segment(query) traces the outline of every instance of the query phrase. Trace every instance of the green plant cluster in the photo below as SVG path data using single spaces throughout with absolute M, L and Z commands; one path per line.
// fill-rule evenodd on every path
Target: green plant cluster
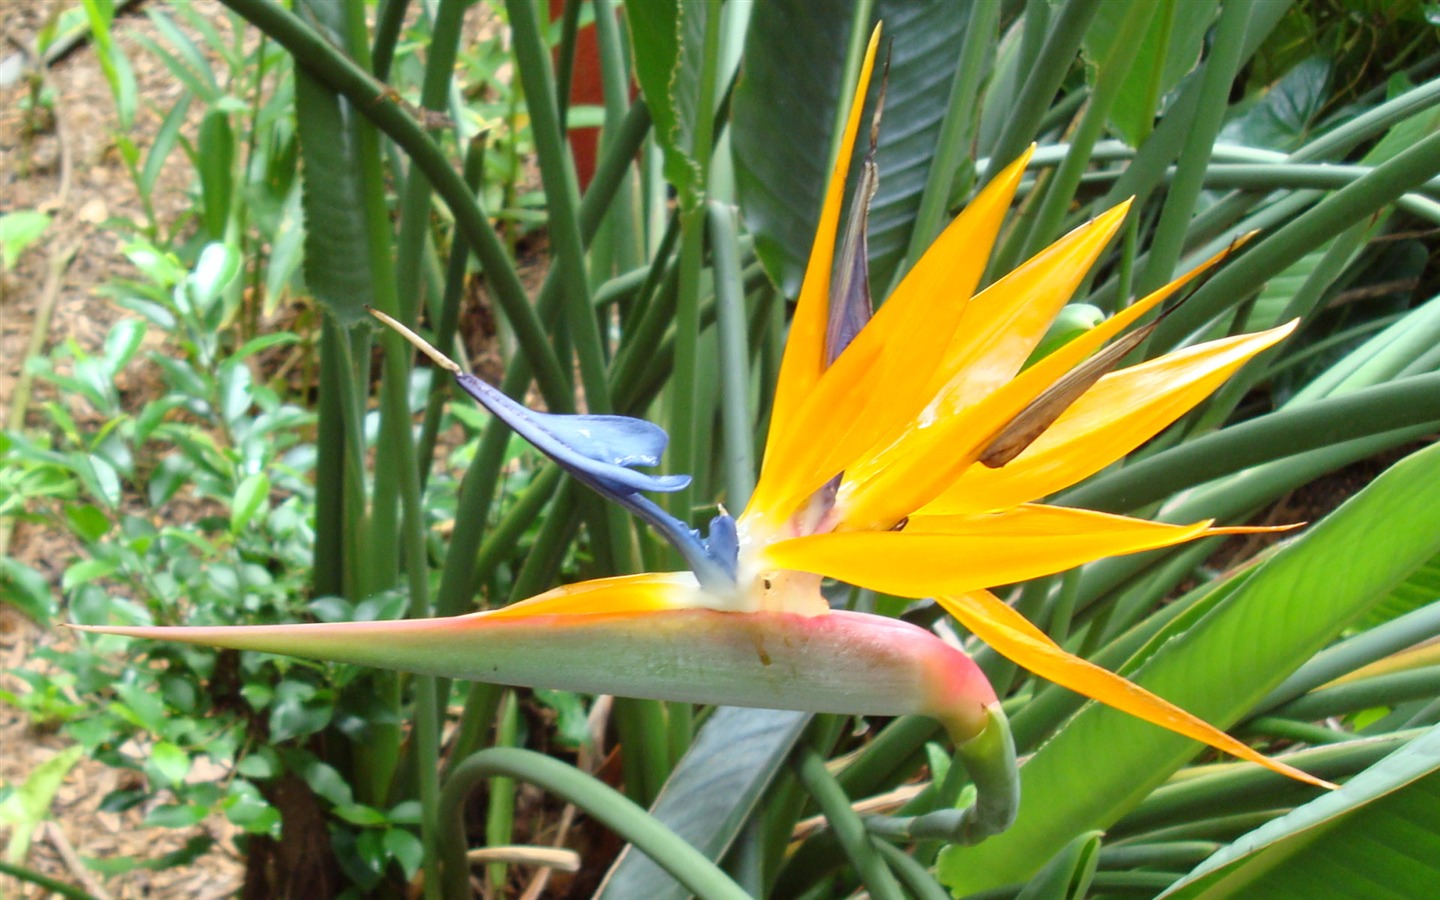
M 42 623 L 243 624 L 444 616 L 518 600 L 574 578 L 676 566 L 664 543 L 574 485 L 414 362 L 408 344 L 370 328 L 365 304 L 416 327 L 455 358 L 473 362 L 475 294 L 500 321 L 483 352 L 501 361 L 500 389 L 552 410 L 642 415 L 663 422 L 672 439 L 665 469 L 696 476 L 668 510 L 692 523 L 745 506 L 764 433 L 785 330 L 864 37 L 883 19 L 891 55 L 869 244 L 870 282 L 877 304 L 976 188 L 1036 141 L 1032 172 L 991 264 L 990 281 L 1102 208 L 1137 197 L 1121 238 L 1045 346 L 1054 347 L 1199 260 L 1228 249 L 1230 258 L 1136 351 L 1143 356 L 1300 317 L 1302 330 L 1149 445 L 1056 502 L 1179 520 L 1244 521 L 1315 480 L 1364 459 L 1405 457 L 1440 429 L 1440 306 L 1433 262 L 1440 211 L 1440 53 L 1433 4 L 1347 0 L 1292 5 L 1261 0 L 990 2 L 723 3 L 718 0 L 570 1 L 552 24 L 534 2 L 231 0 L 221 26 L 184 2 L 145 5 L 159 39 L 142 42 L 183 88 L 147 148 L 128 131 L 142 103 L 108 0 L 80 5 L 120 115 L 116 144 L 143 202 L 141 220 L 111 222 L 134 274 L 106 288 L 122 315 L 96 350 L 66 343 L 27 362 L 52 397 L 0 440 L 0 519 L 64 533 L 76 548 L 59 581 L 0 555 L 0 596 Z M 222 814 L 271 862 L 277 840 L 310 840 L 345 896 L 468 896 L 467 847 L 541 841 L 568 801 L 636 845 L 612 866 L 600 897 L 1024 896 L 1337 896 L 1377 878 L 1405 892 L 1435 883 L 1440 666 L 1412 647 L 1440 634 L 1440 462 L 1433 447 L 1412 453 L 1296 540 L 1214 568 L 1214 542 L 1108 561 L 1013 588 L 1014 604 L 1060 643 L 1311 771 L 1352 785 L 1325 799 L 1253 768 L 1195 759 L 1195 745 L 1037 682 L 981 645 L 967 645 L 1003 698 L 1016 729 L 1025 802 L 1014 829 L 973 847 L 891 841 L 890 817 L 925 814 L 952 788 L 949 747 L 928 719 L 870 722 L 616 698 L 605 732 L 621 749 L 623 797 L 588 773 L 592 698 L 73 634 L 38 648 L 5 701 L 109 765 L 143 775 L 102 808 L 146 808 L 145 824 L 185 828 Z M 191 171 L 193 210 L 165 222 L 152 199 L 178 148 Z M 934 623 L 938 610 L 836 585 L 831 602 Z M 200 838 L 166 858 L 87 861 L 101 874 L 189 864 L 209 846 Z M 598 167 L 583 187 L 566 136 L 601 124 Z M 5 265 L 34 238 L 37 220 L 5 218 Z M 517 815 L 518 780 L 553 791 L 552 807 Z M 495 862 L 482 872 L 492 892 L 508 891 L 531 870 Z M 1354 849 L 1362 835 L 1406 860 L 1384 866 Z M 322 814 L 317 830 L 283 796 L 298 788 Z M 571 85 L 597 79 L 600 100 L 572 103 Z M 541 234 L 550 265 L 522 279 Z M 599 62 L 575 51 L 591 28 Z M 878 797 L 876 819 L 849 804 Z

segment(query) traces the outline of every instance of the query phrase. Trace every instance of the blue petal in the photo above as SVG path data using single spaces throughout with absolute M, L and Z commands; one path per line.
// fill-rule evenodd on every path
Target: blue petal
M 609 495 L 646 491 L 669 492 L 680 490 L 691 482 L 687 475 L 650 475 L 627 468 L 634 465 L 655 466 L 669 439 L 662 428 L 641 419 L 607 415 L 564 415 L 538 412 L 527 408 L 475 376 L 461 373 L 455 378 L 463 389 L 524 438 L 564 468 Z
M 644 491 L 674 492 L 686 486 L 692 480 L 687 475 L 651 475 L 628 468 L 635 465 L 656 466 L 669 439 L 662 428 L 641 419 L 609 415 L 564 415 L 532 411 L 477 377 L 457 372 L 455 378 L 463 389 L 516 432 L 576 478 L 647 521 L 677 549 L 704 587 L 718 592 L 734 588 L 739 545 L 734 520 L 724 513 L 712 520 L 710 540 L 702 540 L 699 533 L 640 494 Z

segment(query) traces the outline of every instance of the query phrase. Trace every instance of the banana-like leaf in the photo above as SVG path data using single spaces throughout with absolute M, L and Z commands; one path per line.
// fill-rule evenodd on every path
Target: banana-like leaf
M 1273 687 L 1381 601 L 1399 583 L 1440 552 L 1440 447 L 1431 447 L 1400 462 L 1330 516 L 1266 562 L 1240 588 L 1186 629 L 1177 629 L 1132 676 L 1137 683 L 1220 726 L 1237 721 Z M 939 873 L 946 884 L 961 894 L 1023 881 L 1079 833 L 1114 823 L 1195 753 L 1195 744 L 1094 706 L 1083 711 L 1035 754 L 1022 770 L 1023 801 L 1019 819 L 1010 831 L 974 848 L 950 847 L 941 855 Z
M 1440 596 L 1440 555 L 1428 561 L 1403 582 L 1399 584 L 1359 623 L 1359 627 L 1368 629 L 1385 623 L 1437 601 Z
M 367 254 L 364 185 L 355 130 L 360 119 L 348 102 L 297 66 L 295 71 L 296 125 L 301 147 L 302 171 L 302 205 L 306 222 L 304 268 L 307 287 L 342 324 L 352 324 L 364 317 L 364 307 L 373 304 L 372 270 Z M 303 7 L 332 40 L 342 47 L 345 14 L 337 3 L 309 2 Z
M 1279 898 L 1427 897 L 1440 882 L 1440 730 L 1438 726 L 1363 772 L 1338 791 L 1311 802 L 1259 828 L 1221 850 L 1161 896 L 1177 900 L 1245 896 Z
M 714 711 L 665 784 L 651 811 L 654 817 L 713 861 L 721 860 L 810 720 L 810 714 L 793 711 L 722 707 Z M 625 847 L 596 895 L 594 900 L 619 900 L 642 897 L 652 900 L 682 900 L 691 895 L 674 877 L 632 846 Z
M 1101 840 L 1101 832 L 1093 831 L 1078 836 L 1039 873 L 1017 896 L 1016 900 L 1081 900 L 1090 894 L 1089 888 L 1097 866 Z
M 1199 63 L 1205 36 L 1214 19 L 1217 6 L 1216 0 L 1165 0 L 1160 11 L 1152 19 L 1129 77 L 1111 109 L 1110 124 L 1127 143 L 1137 147 L 1154 127 L 1156 105 Z M 1125 14 L 1127 3 L 1103 3 L 1085 36 L 1084 49 L 1088 58 L 1097 61 L 1106 58 Z
M 635 72 L 655 123 L 654 133 L 664 155 L 664 170 L 667 181 L 675 188 L 687 209 L 702 195 L 703 186 L 696 183 L 699 172 L 692 155 L 701 66 L 704 50 L 706 4 L 681 2 L 677 0 L 650 0 L 643 12 L 636 10 L 627 16 L 635 58 Z
M 817 4 L 809 0 L 771 0 L 756 5 L 747 35 L 742 76 L 733 101 L 732 139 L 735 154 L 737 190 L 748 230 L 756 237 L 757 254 L 780 289 L 792 298 L 798 292 L 828 176 L 829 157 L 853 17 L 845 4 Z M 880 302 L 907 247 L 943 119 L 968 13 L 968 5 L 948 0 L 876 0 L 865 33 L 878 21 L 884 25 L 880 67 L 889 53 L 889 85 L 877 153 L 880 184 L 870 214 L 870 278 Z M 869 90 L 872 98 L 880 91 L 878 74 Z

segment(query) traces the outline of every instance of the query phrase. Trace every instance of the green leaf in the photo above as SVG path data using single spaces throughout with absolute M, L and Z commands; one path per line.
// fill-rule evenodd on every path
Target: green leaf
M 88 542 L 96 541 L 110 530 L 111 524 L 110 518 L 96 506 L 89 504 L 70 504 L 65 507 L 65 515 L 75 532 L 83 539 Z
M 246 778 L 265 780 L 277 777 L 280 773 L 279 761 L 273 749 L 267 746 L 262 746 L 239 760 L 236 764 L 236 772 Z
M 210 814 L 206 807 L 191 803 L 191 804 L 160 806 L 150 811 L 145 817 L 142 824 L 146 827 L 171 828 L 185 828 L 198 824 Z
M 651 813 L 661 823 L 711 860 L 721 860 L 811 719 L 808 714 L 784 711 L 721 707 L 712 714 L 670 776 Z M 628 845 L 617 859 L 595 900 L 622 900 L 633 897 L 667 900 L 690 897 L 690 893 L 649 857 Z
M 102 858 L 82 857 L 86 867 L 103 875 L 111 876 L 122 874 L 140 869 L 151 871 L 164 871 L 188 866 L 205 853 L 214 845 L 215 839 L 208 835 L 197 835 L 187 840 L 182 848 L 150 858 L 118 857 Z
M 247 527 L 255 516 L 268 501 L 271 484 L 267 475 L 262 472 L 255 472 L 245 478 L 236 489 L 232 503 L 230 523 L 231 533 L 238 534 Z
M 1327 103 L 1332 99 L 1327 89 L 1331 74 L 1331 64 L 1324 56 L 1314 56 L 1299 63 L 1273 85 L 1243 114 L 1227 123 L 1221 133 L 1221 139 L 1249 146 L 1288 152 L 1295 150 L 1310 137 L 1311 130 Z
M 156 787 L 172 787 L 181 783 L 189 772 L 191 762 L 189 754 L 177 745 L 167 741 L 160 741 L 151 749 L 144 766 L 146 772 Z
M 251 339 L 244 344 L 231 355 L 231 359 L 240 360 L 244 359 L 251 355 L 279 346 L 292 345 L 300 342 L 300 337 L 294 333 L 282 331 L 261 335 Z
M 333 811 L 334 815 L 343 820 L 357 826 L 370 827 L 385 825 L 388 821 L 384 813 L 372 807 L 361 804 L 350 804 L 342 806 L 337 806 Z
M 104 342 L 104 351 L 105 365 L 112 376 L 123 370 L 129 363 L 143 342 L 147 329 L 143 320 L 132 318 L 125 318 L 116 322 L 109 331 Z
M 1316 526 L 1266 561 L 1240 586 L 1198 620 L 1152 641 L 1153 656 L 1129 676 L 1137 683 L 1223 728 L 1242 718 L 1267 692 L 1382 600 L 1393 587 L 1440 552 L 1440 445 L 1405 458 Z M 1082 831 L 1108 827 L 1198 751 L 1194 742 L 1093 704 L 1076 716 L 1022 767 L 1022 808 L 1013 829 L 973 848 L 949 847 L 941 855 L 939 872 L 946 885 L 958 891 L 977 891 L 1021 881 Z
M 533 692 L 537 701 L 555 712 L 556 716 L 555 729 L 556 737 L 563 746 L 577 748 L 589 741 L 588 713 L 583 699 L 580 695 L 572 692 L 538 689 Z
M 288 768 L 300 775 L 314 793 L 336 807 L 354 804 L 353 790 L 337 769 L 309 755 L 295 754 L 285 757 Z
M 146 9 L 146 14 L 156 27 L 157 31 L 174 47 L 178 54 L 165 54 L 162 58 L 173 76 L 208 104 L 214 104 L 223 97 L 206 55 L 175 22 L 162 10 L 152 7 Z M 152 46 L 158 51 L 164 49 L 152 42 Z M 224 49 L 216 46 L 215 51 Z
M 81 0 L 90 22 L 92 37 L 103 72 L 114 96 L 121 132 L 128 131 L 132 124 L 137 106 L 138 89 L 133 72 L 127 58 L 113 40 L 110 28 L 114 14 L 113 4 L 96 0 Z
M 23 783 L 0 803 L 0 825 L 10 825 L 10 833 L 5 855 L 7 861 L 14 863 L 24 859 L 34 830 L 47 816 L 52 802 L 66 775 L 83 754 L 83 747 L 76 745 L 58 752 L 32 770 Z
M 117 563 L 111 559 L 93 558 L 80 561 L 68 567 L 63 574 L 61 585 L 62 590 L 68 592 L 79 586 L 109 575 L 117 569 Z
M 649 0 L 643 14 L 627 15 L 634 51 L 636 76 L 651 111 L 655 136 L 664 154 L 665 178 L 677 189 L 683 208 L 690 209 L 703 194 L 704 186 L 696 183 L 700 173 L 693 157 L 694 133 L 707 10 L 705 3 L 674 0 Z
M 76 473 L 92 496 L 112 509 L 118 509 L 122 496 L 122 489 L 119 475 L 109 461 L 97 454 L 75 454 L 74 459 Z
M 1110 125 L 1125 142 L 1136 147 L 1149 135 L 1162 100 L 1199 61 L 1205 35 L 1213 21 L 1218 4 L 1217 0 L 1166 0 L 1151 22 L 1129 76 L 1111 109 Z M 1126 11 L 1127 3 L 1112 0 L 1102 3 L 1085 35 L 1084 49 L 1091 60 L 1105 60 Z
M 114 689 L 121 702 L 112 704 L 111 709 L 136 726 L 158 734 L 164 730 L 168 720 L 168 713 L 161 699 L 146 687 L 128 682 L 114 685 Z
M 228 114 L 213 108 L 203 118 L 198 135 L 196 167 L 201 185 L 201 218 L 206 232 L 212 240 L 221 240 L 225 236 L 234 190 L 234 167 L 235 141 Z
M 1322 797 L 1260 827 L 1212 856 L 1162 896 L 1175 898 L 1228 897 L 1304 898 L 1308 900 L 1378 896 L 1410 897 L 1426 897 L 1440 881 L 1440 728 L 1434 728 L 1352 779 L 1342 789 Z
M 413 878 L 423 862 L 424 856 L 424 845 L 416 835 L 404 829 L 393 828 L 385 831 L 383 839 L 383 847 L 403 868 L 407 882 Z
M 217 302 L 242 269 L 242 258 L 237 248 L 226 243 L 214 242 L 205 246 L 189 282 L 189 291 L 197 313 L 203 318 L 209 317 Z
M 836 7 L 799 0 L 777 0 L 756 5 L 746 39 L 744 70 L 731 105 L 737 191 L 747 228 L 755 236 L 757 254 L 784 294 L 795 297 L 811 249 L 823 194 L 829 179 L 833 136 L 845 77 L 846 51 L 852 32 L 851 16 L 838 14 Z M 906 250 L 948 103 L 959 46 L 968 18 L 964 8 L 948 0 L 876 0 L 866 29 L 883 20 L 883 47 L 870 90 L 870 103 L 878 95 L 885 52 L 891 53 L 888 93 L 877 149 L 879 188 L 871 207 L 869 249 L 871 280 L 880 302 Z M 854 154 L 857 168 L 864 148 Z
M 1017 896 L 1015 900 L 1082 900 L 1090 895 L 1090 887 L 1098 862 L 1101 843 L 1101 832 L 1091 831 L 1078 836 L 1060 853 L 1055 856 L 1026 886 Z
M 35 569 L 8 556 L 2 556 L 0 560 L 0 602 L 10 603 L 38 623 L 45 624 L 52 620 L 56 612 L 55 602 L 48 579 Z
M 1377 626 L 1437 601 L 1440 596 L 1440 554 L 1418 568 L 1406 579 L 1395 587 L 1364 617 L 1357 624 L 1357 628 L 1364 630 Z
M 296 128 L 300 138 L 302 165 L 302 205 L 306 224 L 304 268 L 308 288 L 342 324 L 350 325 L 364 318 L 364 305 L 374 305 L 371 263 L 367 257 L 366 209 L 359 141 L 356 134 L 358 114 L 341 98 L 299 67 L 295 73 Z M 344 16 L 339 4 L 314 4 L 305 8 L 316 15 L 334 15 L 342 28 Z
M 52 221 L 49 216 L 33 210 L 21 210 L 0 216 L 0 259 L 4 259 L 0 271 L 8 271 L 14 267 L 20 254 L 40 237 Z
M 321 693 L 312 685 L 301 681 L 284 680 L 275 689 L 275 699 L 270 712 L 270 735 L 272 742 L 278 743 L 317 732 L 329 723 L 333 714 L 333 706 L 328 692 Z

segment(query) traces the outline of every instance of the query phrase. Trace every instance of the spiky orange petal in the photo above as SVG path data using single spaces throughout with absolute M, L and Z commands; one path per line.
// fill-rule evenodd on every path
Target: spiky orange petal
M 981 591 L 959 596 L 938 596 L 936 601 L 982 641 L 1017 664 L 1039 676 L 1109 706 L 1297 780 L 1331 790 L 1338 786 L 1264 755 L 1191 714 L 1126 679 L 1063 650 L 1024 617 L 989 592 Z
M 957 414 L 1013 379 L 1061 307 L 1067 301 L 1122 222 L 1129 205 L 1127 201 L 1067 235 L 976 296 L 964 311 L 952 342 L 935 372 L 917 371 L 911 374 L 935 399 L 897 433 L 881 441 L 866 458 L 848 467 L 836 504 L 842 509 L 844 529 L 885 529 L 922 506 L 947 487 L 974 461 L 979 444 L 967 455 L 964 445 L 976 437 Z
M 1262 332 L 1232 337 L 1190 347 L 1105 376 L 1054 422 L 1030 447 L 1001 469 L 973 466 L 922 510 L 927 514 L 968 514 L 1006 508 L 1045 496 L 1080 481 L 1126 455 L 1199 403 L 1252 357 L 1288 336 L 1297 324 L 1293 322 Z M 987 425 L 977 422 L 969 427 L 981 432 Z
M 830 283 L 837 231 L 846 179 L 880 37 L 878 24 L 873 32 L 862 64 L 849 114 L 822 207 L 816 233 L 787 340 L 772 407 L 772 431 L 786 423 L 825 370 L 825 341 Z
M 1208 534 L 1210 521 L 1177 525 L 1084 510 L 1028 504 L 1005 512 L 974 516 L 912 516 L 902 531 L 817 534 L 778 542 L 767 548 L 766 557 L 777 567 L 819 573 L 853 584 L 900 596 L 923 597 L 939 593 L 960 593 L 984 587 L 1011 583 L 1065 570 L 1096 559 L 1170 546 Z
M 774 420 L 765 451 L 766 467 L 745 514 L 751 516 L 766 512 L 783 518 L 794 504 L 807 497 L 883 435 L 895 432 L 931 399 L 916 372 L 931 372 L 938 366 L 978 282 L 1033 147 L 997 176 L 940 235 L 843 353 L 825 372 L 789 421 Z

